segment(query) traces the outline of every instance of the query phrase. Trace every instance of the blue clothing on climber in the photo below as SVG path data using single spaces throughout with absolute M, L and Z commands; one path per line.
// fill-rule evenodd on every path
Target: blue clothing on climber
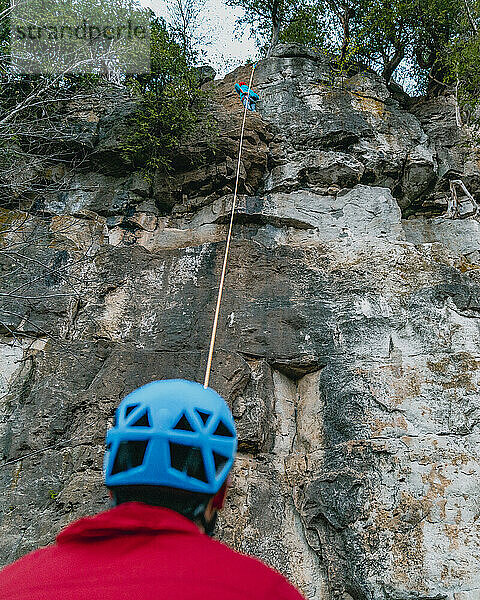
M 240 96 L 243 104 L 246 105 L 249 110 L 255 111 L 256 105 L 260 97 L 252 90 L 248 86 L 245 82 L 240 82 L 239 84 L 235 84 L 235 89 Z

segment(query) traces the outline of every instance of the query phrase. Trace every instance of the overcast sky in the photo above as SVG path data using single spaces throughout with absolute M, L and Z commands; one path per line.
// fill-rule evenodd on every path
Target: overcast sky
M 217 70 L 217 77 L 222 76 L 250 58 L 255 58 L 256 54 L 255 42 L 249 35 L 249 31 L 239 32 L 235 25 L 235 20 L 241 13 L 241 9 L 236 9 L 226 6 L 223 0 L 206 0 L 205 25 L 202 29 L 206 34 L 210 34 L 212 41 L 205 49 L 207 55 L 206 62 Z M 164 17 L 168 22 L 167 0 L 140 0 L 141 4 L 149 7 L 158 15 Z

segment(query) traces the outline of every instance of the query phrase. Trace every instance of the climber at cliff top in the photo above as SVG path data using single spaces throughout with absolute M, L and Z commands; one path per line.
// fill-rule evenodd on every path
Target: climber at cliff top
M 105 483 L 110 492 L 113 508 L 94 516 L 82 518 L 65 528 L 58 536 L 55 544 L 28 554 L 0 572 L 0 599 L 5 600 L 139 600 L 181 600 L 221 598 L 225 600 L 302 600 L 300 593 L 279 573 L 256 559 L 239 553 L 212 539 L 218 512 L 223 506 L 230 472 L 236 453 L 237 439 L 233 417 L 223 398 L 210 388 L 190 381 L 177 379 L 157 381 L 142 386 L 125 397 L 117 409 L 114 426 L 107 432 L 104 462 Z
M 246 107 L 250 110 L 255 111 L 256 105 L 256 101 L 258 103 L 259 97 L 254 91 L 250 89 L 246 83 L 242 81 L 238 84 L 235 84 L 235 89 L 240 96 L 241 100 L 245 107 L 246 103 L 248 103 Z

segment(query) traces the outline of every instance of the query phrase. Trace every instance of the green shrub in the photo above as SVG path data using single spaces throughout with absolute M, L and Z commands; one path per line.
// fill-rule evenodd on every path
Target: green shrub
M 198 77 L 195 70 L 189 63 L 182 49 L 172 38 L 162 20 L 152 16 L 151 43 L 151 73 L 147 75 L 136 75 L 128 78 L 127 84 L 139 100 L 137 109 L 131 120 L 128 134 L 123 143 L 123 152 L 126 159 L 143 168 L 145 176 L 150 179 L 155 171 L 169 172 L 177 148 L 186 135 L 193 132 L 199 123 L 207 94 L 199 89 Z

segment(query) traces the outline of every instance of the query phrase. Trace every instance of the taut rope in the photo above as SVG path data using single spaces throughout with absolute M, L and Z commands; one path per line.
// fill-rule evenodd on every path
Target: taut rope
M 248 102 L 248 96 L 245 105 L 240 141 L 235 186 L 234 194 L 231 211 L 230 222 L 226 243 L 224 258 L 219 287 L 210 344 L 208 359 L 206 369 L 204 384 L 204 388 L 208 387 L 215 342 L 216 333 L 224 283 L 228 255 L 232 231 L 234 215 L 236 204 L 241 159 L 242 149 Z M 249 90 L 251 89 L 256 63 L 253 65 L 249 83 Z

